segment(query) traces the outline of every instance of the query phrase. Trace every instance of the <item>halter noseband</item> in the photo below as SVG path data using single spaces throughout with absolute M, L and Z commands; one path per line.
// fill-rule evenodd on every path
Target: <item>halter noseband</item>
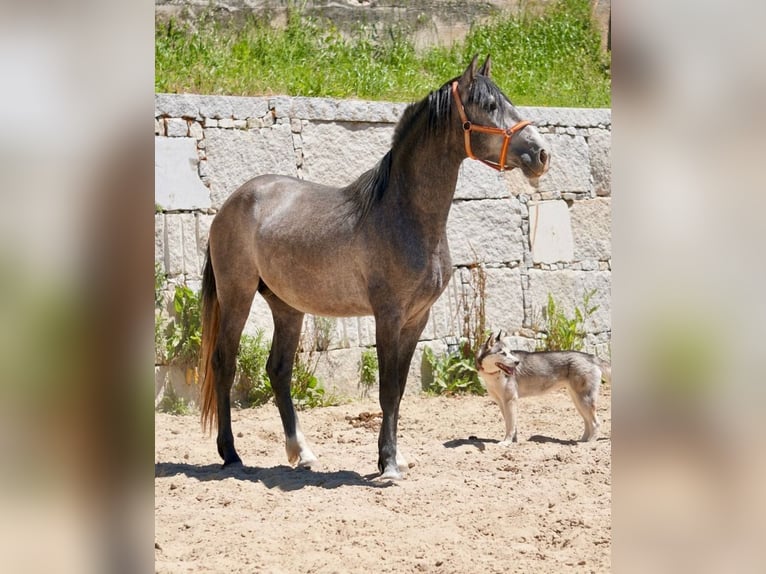
M 460 117 L 464 134 L 465 150 L 468 157 L 479 161 L 498 171 L 505 171 L 505 162 L 509 144 L 513 135 L 532 123 L 532 122 L 525 120 L 520 121 L 511 127 L 506 129 L 497 127 L 476 125 L 468 120 L 458 90 L 458 81 L 452 82 L 452 91 Z M 502 136 L 504 139 L 498 163 L 476 157 L 472 152 L 470 140 L 470 134 L 472 131 L 494 135 Z

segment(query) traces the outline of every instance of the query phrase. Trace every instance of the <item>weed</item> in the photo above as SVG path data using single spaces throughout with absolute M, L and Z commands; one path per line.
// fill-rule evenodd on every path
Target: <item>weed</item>
M 167 320 L 165 316 L 164 303 L 164 291 L 167 279 L 159 263 L 155 263 L 155 291 L 154 296 L 155 308 L 154 313 L 155 317 L 154 330 L 155 362 L 162 365 L 166 360 L 166 336 Z
M 237 378 L 233 390 L 243 398 L 238 406 L 246 408 L 258 406 L 267 403 L 274 396 L 270 381 L 266 372 L 266 365 L 269 353 L 269 344 L 263 340 L 263 330 L 258 330 L 255 336 L 245 335 L 241 337 L 237 360 Z
M 574 306 L 574 318 L 567 317 L 554 300 L 553 296 L 549 292 L 546 306 L 541 313 L 536 314 L 537 318 L 534 323 L 539 323 L 539 316 L 542 315 L 543 326 L 536 329 L 543 331 L 544 337 L 538 340 L 536 350 L 556 351 L 561 350 L 583 350 L 585 337 L 584 325 L 587 318 L 598 309 L 598 305 L 591 306 L 590 302 L 596 291 L 595 289 L 585 293 L 583 300 L 582 309 L 578 306 Z
M 429 347 L 424 347 L 424 357 L 431 369 L 433 376 L 432 380 L 425 390 L 429 393 L 439 395 L 471 394 L 484 395 L 486 392 L 478 377 L 478 372 L 475 365 L 475 358 L 473 354 L 466 355 L 464 351 L 470 347 L 467 340 L 461 339 L 456 346 L 457 350 L 438 355 Z
M 460 337 L 452 340 L 446 353 L 438 356 L 428 346 L 424 350 L 424 357 L 431 369 L 432 379 L 425 390 L 434 394 L 473 394 L 484 395 L 486 392 L 479 378 L 475 363 L 476 354 L 487 335 L 486 328 L 485 305 L 486 272 L 483 265 L 476 263 L 467 268 L 468 276 L 462 287 L 460 300 L 461 326 L 462 332 Z
M 314 316 L 313 319 L 313 333 L 314 343 L 313 348 L 317 351 L 321 352 L 326 351 L 329 349 L 332 342 L 333 335 L 336 324 L 336 320 L 333 318 Z
M 361 389 L 362 397 L 368 397 L 370 390 L 378 380 L 378 374 L 379 368 L 377 352 L 374 347 L 368 347 L 361 352 L 359 368 L 359 374 L 360 378 L 359 385 Z
M 175 314 L 168 333 L 166 347 L 169 364 L 188 368 L 194 368 L 198 365 L 201 341 L 200 295 L 185 285 L 177 285 L 174 292 L 173 307 Z
M 338 400 L 335 396 L 328 394 L 315 374 L 317 364 L 319 357 L 314 360 L 314 352 L 309 352 L 308 357 L 304 358 L 301 353 L 296 353 L 292 376 L 291 395 L 296 408 L 300 410 L 304 409 L 337 404 Z

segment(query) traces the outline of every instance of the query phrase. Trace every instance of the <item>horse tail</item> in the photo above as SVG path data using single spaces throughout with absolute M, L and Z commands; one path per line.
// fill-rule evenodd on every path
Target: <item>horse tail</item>
M 203 428 L 211 432 L 213 425 L 217 420 L 217 401 L 215 373 L 212 367 L 212 359 L 219 331 L 220 307 L 217 296 L 216 282 L 210 256 L 210 249 L 208 245 L 203 273 L 201 293 L 202 315 L 202 332 L 200 368 L 202 378 L 201 397 L 201 420 Z

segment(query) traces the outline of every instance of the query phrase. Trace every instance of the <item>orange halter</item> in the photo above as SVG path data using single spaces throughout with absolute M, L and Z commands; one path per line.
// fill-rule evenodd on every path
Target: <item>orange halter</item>
M 526 120 L 522 120 L 511 127 L 506 129 L 496 127 L 484 126 L 474 124 L 468 120 L 461 100 L 458 91 L 458 81 L 452 82 L 452 91 L 460 117 L 464 134 L 465 149 L 467 156 L 472 159 L 476 159 L 498 171 L 505 171 L 505 162 L 509 144 L 513 135 L 532 123 Z M 472 152 L 470 140 L 470 134 L 472 131 L 494 135 L 502 136 L 504 139 L 498 163 L 476 157 Z

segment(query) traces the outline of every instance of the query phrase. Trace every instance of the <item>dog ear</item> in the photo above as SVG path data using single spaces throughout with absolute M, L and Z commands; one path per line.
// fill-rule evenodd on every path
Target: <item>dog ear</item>
M 493 336 L 491 333 L 483 345 L 483 348 L 489 348 L 493 341 Z

